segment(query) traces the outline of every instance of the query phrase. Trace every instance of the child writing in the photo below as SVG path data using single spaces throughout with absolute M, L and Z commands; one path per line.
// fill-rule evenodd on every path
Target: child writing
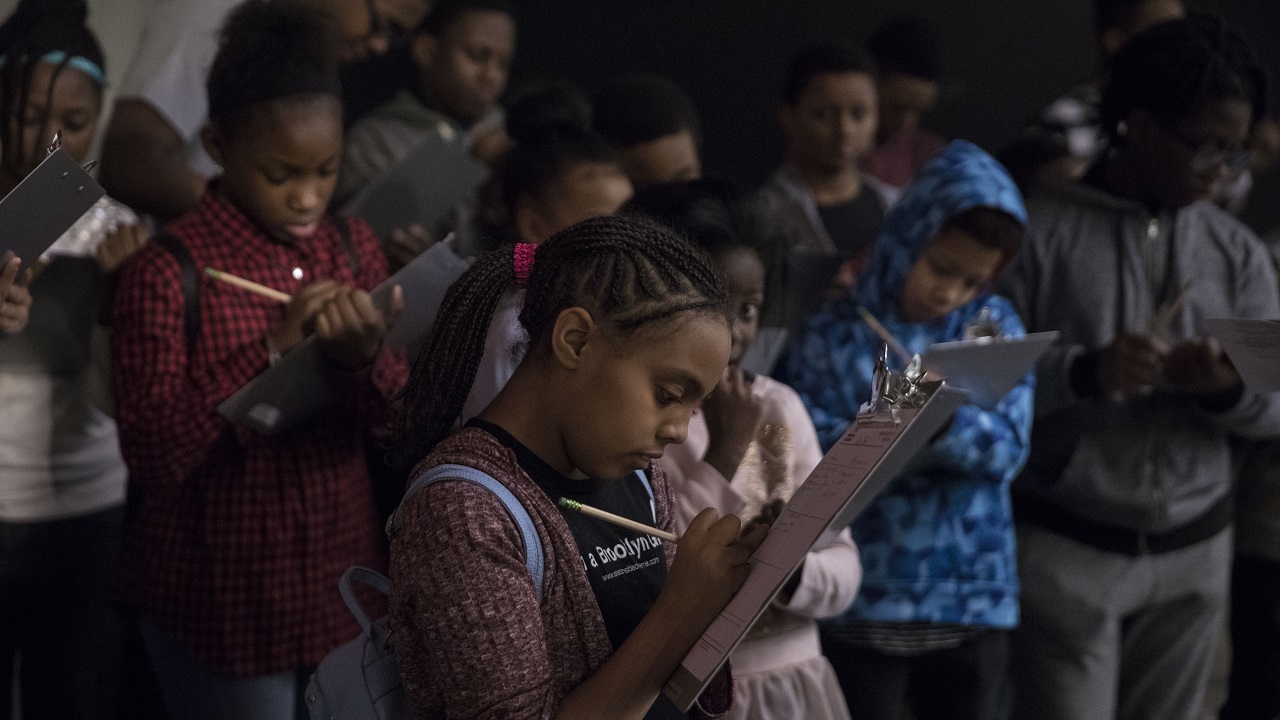
M 1018 591 L 1009 485 L 1026 461 L 1034 380 L 1030 375 L 991 410 L 962 405 L 949 428 L 851 525 L 864 571 L 862 588 L 849 613 L 823 627 L 823 650 L 836 670 L 853 718 L 897 719 L 908 705 L 916 718 L 995 718 L 1006 665 L 1008 632 L 1018 621 Z M 1006 300 L 986 290 L 1019 249 L 1026 216 L 1019 192 L 1003 168 L 974 145 L 957 140 L 924 167 L 890 216 L 856 291 L 831 303 L 809 321 L 787 357 L 788 376 L 810 410 L 824 449 L 838 441 L 871 393 L 873 368 L 884 343 L 859 315 L 860 305 L 873 314 L 911 353 L 921 353 L 933 343 L 963 339 L 968 329 L 993 322 L 1005 337 L 1022 336 L 1022 322 Z
M 563 229 L 588 218 L 613 214 L 632 196 L 632 187 L 604 140 L 588 128 L 590 109 L 578 92 L 566 84 L 554 84 L 517 100 L 508 114 L 508 128 L 518 143 L 497 166 L 496 187 L 499 200 L 482 232 L 501 243 L 527 243 L 537 245 Z M 489 403 L 514 372 L 527 341 L 517 317 L 524 297 L 522 289 L 513 286 L 501 299 L 492 317 L 485 352 L 463 410 L 463 418 L 474 417 Z
M 24 269 L 17 258 L 0 257 L 0 479 L 0 665 L 0 716 L 8 717 L 16 656 L 21 656 L 18 690 L 21 715 L 29 720 L 116 718 L 119 707 L 126 629 L 109 601 L 109 577 L 116 560 L 124 512 L 126 470 L 106 399 L 106 379 L 99 361 L 106 339 L 97 323 L 106 277 L 147 234 L 124 224 L 137 220 L 128 209 L 104 197 L 55 242 L 43 259 Z M 61 149 L 78 163 L 86 161 L 101 112 L 105 80 L 102 49 L 87 26 L 84 0 L 23 0 L 0 28 L 0 147 L 0 196 L 6 195 L 47 156 L 46 149 L 55 133 L 61 136 Z
M 738 365 L 755 338 L 764 296 L 765 269 L 757 249 L 747 242 L 736 216 L 736 198 L 731 186 L 707 180 L 651 187 L 639 193 L 628 209 L 647 213 L 684 232 L 708 252 L 713 266 L 724 279 L 730 302 L 732 347 L 728 369 L 690 421 L 687 442 L 670 447 L 659 463 L 667 472 L 675 498 L 676 529 L 684 529 L 704 506 L 771 522 L 797 485 L 804 481 L 822 457 L 817 436 L 801 399 L 787 386 L 762 375 L 752 377 Z M 846 528 L 832 546 L 809 554 L 803 566 L 734 652 L 735 702 L 729 718 L 848 720 L 849 714 L 833 670 L 821 652 L 816 617 L 830 617 L 844 612 L 855 598 L 861 573 L 858 555 Z
M 672 497 L 663 472 L 654 462 L 666 445 L 685 440 L 690 415 L 724 372 L 731 346 L 724 287 L 699 251 L 663 227 L 637 219 L 603 216 L 572 226 L 537 247 L 523 245 L 486 254 L 451 288 L 425 352 L 417 359 L 396 425 L 407 457 L 425 457 L 417 471 L 452 462 L 485 471 L 509 489 L 532 516 L 546 560 L 540 603 L 516 526 L 490 490 L 445 480 L 409 497 L 400 511 L 401 528 L 391 541 L 391 620 L 404 685 L 418 717 L 641 718 L 683 718 L 659 692 L 686 653 L 746 578 L 748 557 L 765 535 L 762 525 L 742 534 L 737 517 L 708 509 L 696 517 L 674 548 L 634 540 L 637 534 L 557 506 L 562 496 L 670 531 L 673 525 Z M 474 320 L 488 316 L 509 284 L 528 282 L 520 321 L 531 339 L 529 351 L 501 392 L 468 426 L 452 435 L 484 346 L 485 327 Z M 699 701 L 700 712 L 722 713 L 730 702 L 728 673 L 718 676 Z M 621 558 L 598 551 L 620 545 L 639 546 Z
M 348 565 L 375 563 L 378 532 L 362 440 L 405 377 L 404 363 L 380 343 L 403 303 L 398 288 L 385 312 L 375 309 L 367 291 L 386 278 L 386 263 L 367 224 L 335 220 L 324 212 L 336 180 L 343 141 L 340 93 L 328 27 L 312 8 L 287 0 L 248 0 L 229 16 L 207 84 L 211 123 L 204 132 L 205 147 L 224 170 L 194 209 L 166 229 L 178 243 L 150 244 L 122 269 L 113 323 L 112 368 L 122 448 L 138 496 L 138 517 L 127 533 L 121 572 L 124 593 L 140 607 L 144 640 L 152 657 L 171 718 L 291 718 L 308 669 L 356 631 L 334 585 Z M 340 401 L 294 430 L 267 438 L 233 425 L 217 413 L 217 405 L 314 332 Z M 182 253 L 195 268 L 212 267 L 292 295 L 286 305 L 207 278 L 198 281 L 196 308 L 186 306 Z M 200 323 L 189 338 L 193 311 Z

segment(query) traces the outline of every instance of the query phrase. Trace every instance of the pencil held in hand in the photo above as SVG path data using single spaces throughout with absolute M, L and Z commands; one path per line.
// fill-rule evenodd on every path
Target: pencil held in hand
M 286 293 L 209 267 L 205 267 L 205 273 L 210 277 L 282 303 L 287 304 L 291 301 L 291 296 Z
M 676 542 L 678 538 L 675 534 L 658 529 L 603 510 L 598 509 L 564 497 L 559 499 L 559 506 L 595 517 L 625 528 L 654 536 L 669 542 Z

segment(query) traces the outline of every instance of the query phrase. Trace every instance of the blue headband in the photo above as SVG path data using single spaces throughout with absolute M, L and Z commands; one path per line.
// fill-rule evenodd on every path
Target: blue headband
M 79 55 L 70 56 L 64 51 L 58 50 L 47 53 L 40 58 L 41 62 L 57 65 L 65 65 L 83 72 L 96 82 L 101 87 L 106 87 L 106 77 L 101 67 L 89 59 Z M 0 67 L 3 67 L 7 60 L 7 56 L 0 56 Z

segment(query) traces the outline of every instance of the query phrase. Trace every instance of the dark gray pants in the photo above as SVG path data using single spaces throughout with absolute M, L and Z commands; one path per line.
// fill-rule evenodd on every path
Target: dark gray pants
M 1012 634 L 1010 665 L 1016 682 L 1016 719 L 1024 720 L 1194 720 L 1201 717 L 1207 682 L 1224 625 L 1232 554 L 1232 532 L 1228 529 L 1211 539 L 1174 552 L 1136 557 L 1102 551 L 1031 524 L 1018 526 L 1018 562 L 1021 586 L 1022 625 Z
M 0 522 L 0 689 L 0 719 L 8 720 L 11 712 L 11 685 L 15 656 L 20 655 L 20 690 L 23 720 L 114 720 L 120 696 L 124 633 L 122 619 L 108 602 L 109 581 L 119 547 L 123 509 L 117 508 L 77 518 L 29 523 Z

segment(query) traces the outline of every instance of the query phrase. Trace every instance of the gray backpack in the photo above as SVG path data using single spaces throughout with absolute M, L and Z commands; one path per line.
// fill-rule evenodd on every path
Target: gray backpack
M 389 596 L 390 586 L 388 578 L 369 568 L 355 566 L 346 571 L 338 584 L 344 601 L 361 626 L 362 634 L 333 651 L 322 660 L 309 682 L 305 696 L 311 720 L 408 720 L 410 714 L 397 663 L 391 645 L 387 618 L 372 620 L 361 606 L 353 591 L 353 582 L 360 582 Z M 538 599 L 542 597 L 544 562 L 542 546 L 528 512 L 510 490 L 486 473 L 463 465 L 447 464 L 432 468 L 415 479 L 405 494 L 405 499 L 435 482 L 447 480 L 463 480 L 486 488 L 499 498 L 521 531 L 526 554 L 526 565 L 534 581 Z M 396 531 L 397 510 L 386 523 L 389 537 Z

